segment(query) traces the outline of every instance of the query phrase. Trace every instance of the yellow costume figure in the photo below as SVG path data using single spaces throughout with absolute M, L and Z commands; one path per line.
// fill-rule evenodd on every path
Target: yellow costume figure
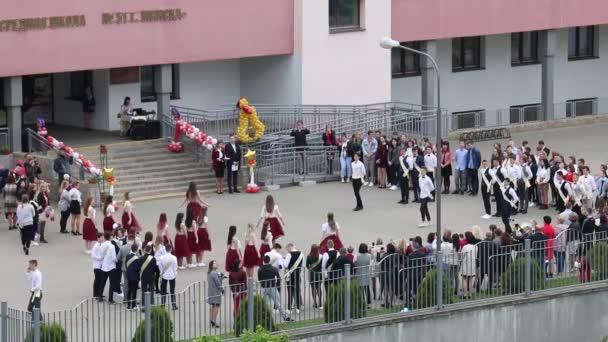
M 255 107 L 251 106 L 246 98 L 241 98 L 237 103 L 236 107 L 240 110 L 238 122 L 237 137 L 242 143 L 246 144 L 258 141 L 264 135 L 265 127 L 259 118 Z

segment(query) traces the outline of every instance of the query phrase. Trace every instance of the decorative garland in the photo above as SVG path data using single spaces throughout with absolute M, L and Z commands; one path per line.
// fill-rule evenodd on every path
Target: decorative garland
M 250 176 L 250 181 L 245 190 L 246 190 L 247 193 L 258 193 L 260 190 L 259 185 L 255 184 L 254 175 L 254 168 L 255 168 L 257 164 L 256 157 L 256 152 L 253 150 L 249 149 L 247 153 L 243 156 L 247 159 L 247 164 L 249 168 Z
M 235 106 L 240 110 L 238 122 L 239 122 L 237 129 L 237 136 L 240 141 L 245 144 L 255 142 L 261 139 L 265 131 L 265 125 L 260 120 L 255 107 L 251 106 L 246 98 L 240 98 Z
M 175 131 L 174 140 L 167 145 L 168 150 L 175 153 L 179 153 L 184 151 L 184 146 L 179 140 L 182 133 L 198 144 L 205 147 L 210 151 L 216 143 L 217 145 L 217 140 L 189 123 L 185 122 L 181 119 L 181 113 L 176 108 L 172 108 L 171 111 L 172 116 L 175 123 Z

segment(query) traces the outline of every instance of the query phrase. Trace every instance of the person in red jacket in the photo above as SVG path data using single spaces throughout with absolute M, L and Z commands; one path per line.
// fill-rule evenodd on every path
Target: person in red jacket
M 545 258 L 548 263 L 547 266 L 546 273 L 548 277 L 553 277 L 553 266 L 554 252 L 553 250 L 554 240 L 556 236 L 555 232 L 555 228 L 551 224 L 552 220 L 550 216 L 543 216 L 544 225 L 542 231 L 542 232 L 547 238 L 545 247 L 546 249 Z

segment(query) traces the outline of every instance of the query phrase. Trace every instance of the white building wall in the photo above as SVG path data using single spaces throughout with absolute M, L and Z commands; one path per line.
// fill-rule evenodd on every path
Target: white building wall
M 245 97 L 253 104 L 300 104 L 302 100 L 302 85 L 301 62 L 301 54 L 289 55 L 263 57 L 242 59 L 240 66 L 240 91 L 241 97 Z

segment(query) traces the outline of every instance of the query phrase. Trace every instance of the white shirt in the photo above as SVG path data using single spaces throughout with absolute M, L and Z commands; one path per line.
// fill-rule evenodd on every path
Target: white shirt
M 453 245 L 451 242 L 447 242 L 443 241 L 441 244 L 441 251 L 443 255 L 443 262 L 450 265 L 458 265 L 458 255 L 454 252 Z
M 35 211 L 34 206 L 28 203 L 24 203 L 26 204 L 19 204 L 16 211 L 17 219 L 17 224 L 22 227 L 28 226 L 33 224 L 33 220 L 35 215 Z
M 584 189 L 586 193 L 592 193 L 596 192 L 597 186 L 594 177 L 593 177 L 589 175 L 584 175 L 580 177 L 580 179 L 585 188 Z
M 522 177 L 522 168 L 521 166 L 517 164 L 513 164 L 510 170 L 510 173 L 509 178 L 514 179 L 521 179 Z
M 96 209 L 91 206 L 91 207 L 88 208 L 87 214 L 87 218 L 91 219 L 94 223 L 96 220 Z
M 322 273 L 325 274 L 328 260 L 329 260 L 329 256 L 328 252 L 331 251 L 332 251 L 336 250 L 333 248 L 329 248 L 327 252 L 323 254 L 322 259 Z M 339 255 L 336 255 L 336 259 L 338 256 Z
M 427 170 L 427 172 L 434 172 L 437 165 L 437 159 L 435 155 L 433 154 L 426 155 L 425 153 L 424 160 L 425 167 Z
M 74 201 L 75 200 L 79 202 L 80 203 L 82 203 L 81 197 L 81 193 L 78 189 L 74 188 L 72 188 L 69 192 L 69 197 L 70 201 Z
M 563 222 L 569 226 L 571 223 L 570 219 L 569 221 L 570 214 L 574 211 L 570 210 L 572 209 L 566 208 L 557 216 L 565 220 Z
M 435 190 L 435 187 L 433 181 L 431 181 L 430 177 L 426 176 L 422 177 L 421 176 L 419 180 L 420 194 L 420 198 L 424 199 L 425 198 L 429 198 L 431 197 L 431 193 Z
M 274 267 L 278 269 L 280 269 L 281 263 L 281 261 L 283 257 L 280 253 L 273 248 L 273 249 L 265 254 L 265 257 L 267 254 L 270 258 L 270 264 Z
M 503 198 L 507 201 L 508 201 L 507 197 L 504 195 L 507 191 L 508 193 L 512 199 L 511 203 L 513 204 L 513 205 L 518 203 L 519 202 L 519 198 L 516 193 L 514 189 L 511 187 L 509 187 L 509 188 L 503 191 Z
M 37 269 L 35 270 L 30 272 L 26 272 L 26 278 L 30 283 L 30 291 L 32 292 L 41 291 L 42 289 L 42 276 L 41 272 Z
M 155 247 L 155 252 L 154 257 L 158 260 L 160 260 L 160 258 L 167 254 L 165 247 L 162 243 L 157 247 Z
M 280 264 L 283 269 L 289 269 L 289 265 L 291 261 L 291 253 L 287 253 L 283 259 L 281 260 Z M 298 250 L 294 248 L 293 247 L 292 252 L 296 252 Z M 294 265 L 294 268 L 298 266 L 299 265 Z M 303 255 L 302 253 L 301 255 Z
M 406 154 L 405 160 L 404 161 L 404 165 L 411 171 L 413 168 L 414 163 L 413 159 L 411 155 Z
M 266 206 L 262 206 L 262 208 L 260 216 L 265 219 L 267 218 L 271 218 L 275 217 L 277 218 L 282 217 L 278 205 L 275 205 L 272 212 L 270 213 L 266 210 Z
M 104 241 L 101 245 L 101 270 L 104 272 L 108 272 L 116 268 L 116 264 L 117 258 L 115 248 L 110 241 Z
M 366 171 L 365 166 L 359 159 L 358 161 L 354 161 L 351 163 L 352 175 L 352 179 L 362 179 L 365 177 Z
M 168 280 L 172 280 L 176 278 L 178 268 L 176 256 L 170 253 L 166 253 L 158 259 L 158 265 L 162 279 Z
M 111 204 L 107 206 L 105 214 L 107 217 L 111 217 L 115 212 L 115 208 L 114 205 Z
M 102 256 L 101 251 L 101 244 L 98 242 L 96 242 L 92 249 L 90 254 L 93 266 L 93 269 L 100 269 L 101 267 Z
M 331 228 L 327 222 L 323 224 L 321 228 L 322 232 L 322 236 L 324 236 L 332 234 L 336 234 L 339 232 L 340 228 L 339 224 L 336 221 L 336 229 L 334 232 Z
M 537 183 L 540 184 L 547 183 L 550 179 L 550 173 L 548 169 L 543 167 L 542 168 L 538 168 L 537 173 Z

